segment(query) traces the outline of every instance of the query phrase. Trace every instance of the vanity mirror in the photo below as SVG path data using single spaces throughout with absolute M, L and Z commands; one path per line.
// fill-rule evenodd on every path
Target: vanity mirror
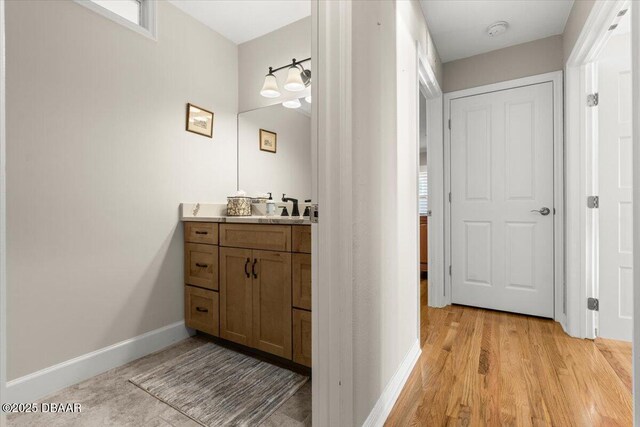
M 297 108 L 287 108 L 280 103 L 244 112 L 238 115 L 238 188 L 243 190 L 249 195 L 254 196 L 271 192 L 278 202 L 284 193 L 301 201 L 311 198 L 311 103 L 303 98 L 295 100 L 301 105 Z

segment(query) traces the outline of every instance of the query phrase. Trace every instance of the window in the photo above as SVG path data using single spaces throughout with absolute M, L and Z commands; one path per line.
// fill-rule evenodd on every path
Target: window
M 156 27 L 155 29 L 156 0 L 76 0 L 76 2 L 111 20 L 139 33 L 151 38 L 155 40 Z
M 428 181 L 427 174 L 426 170 L 421 170 L 419 173 L 418 189 L 419 195 L 419 215 L 426 215 L 428 210 Z
M 137 0 L 90 0 L 94 3 L 138 25 L 141 23 L 141 1 Z

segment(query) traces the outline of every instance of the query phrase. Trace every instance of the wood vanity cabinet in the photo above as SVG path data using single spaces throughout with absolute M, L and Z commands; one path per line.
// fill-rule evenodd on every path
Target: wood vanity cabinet
M 253 292 L 252 293 L 253 280 L 251 274 L 252 250 L 248 249 L 222 247 L 220 251 L 220 337 L 247 346 L 253 346 L 252 332 Z
M 424 216 L 420 216 L 420 272 L 428 272 L 428 217 Z
M 219 336 L 219 302 L 218 283 L 218 224 L 210 223 L 184 222 L 184 237 L 185 241 L 184 258 L 185 304 L 185 323 L 188 327 L 208 333 L 215 336 Z
M 311 231 L 308 225 L 253 224 L 233 223 L 195 223 L 185 223 L 185 318 L 188 326 L 233 342 L 279 356 L 310 367 L 311 358 Z M 216 313 L 216 322 L 207 323 L 209 311 Z
M 256 272 L 253 276 L 253 342 L 255 348 L 290 359 L 292 355 L 291 278 L 291 253 L 275 252 L 253 250 L 253 256 L 255 268 Z

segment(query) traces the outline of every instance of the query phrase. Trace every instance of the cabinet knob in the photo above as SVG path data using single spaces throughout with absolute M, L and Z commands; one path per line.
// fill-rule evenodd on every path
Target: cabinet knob
M 196 263 L 195 265 L 198 267 L 203 268 L 207 268 L 208 266 L 208 264 Z
M 209 233 L 206 231 L 195 231 L 195 234 L 202 235 L 206 235 Z
M 196 311 L 206 313 L 208 312 L 208 309 L 204 307 L 196 307 Z
M 252 273 L 254 278 L 256 278 L 258 277 L 255 268 L 258 261 L 259 260 L 255 259 L 254 260 L 252 267 Z

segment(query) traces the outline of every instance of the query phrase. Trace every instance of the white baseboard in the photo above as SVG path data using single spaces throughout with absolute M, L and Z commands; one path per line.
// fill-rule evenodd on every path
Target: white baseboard
M 190 336 L 189 330 L 185 326 L 184 321 L 180 321 L 138 336 L 86 354 L 7 382 L 6 402 L 16 403 L 20 402 L 25 403 L 33 402 L 52 393 L 139 358 L 155 352 Z
M 407 353 L 403 361 L 394 375 L 389 382 L 364 423 L 362 427 L 379 427 L 383 426 L 386 420 L 401 392 L 408 378 L 420 356 L 421 352 L 419 340 L 416 340 L 414 344 Z

